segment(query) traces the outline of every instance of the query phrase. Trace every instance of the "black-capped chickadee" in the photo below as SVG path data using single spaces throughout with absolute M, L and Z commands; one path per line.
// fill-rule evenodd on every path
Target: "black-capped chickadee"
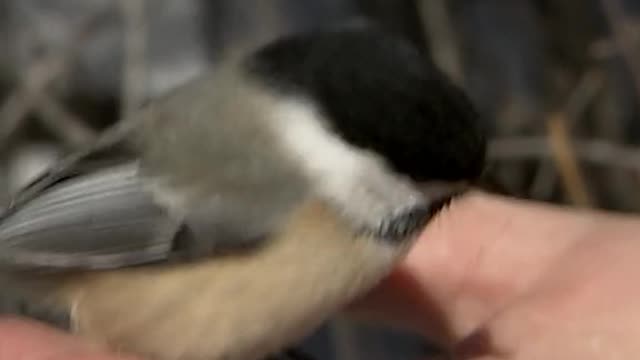
M 60 314 L 73 332 L 116 350 L 162 360 L 255 360 L 274 354 L 306 336 L 355 297 L 372 288 L 406 254 L 417 234 L 457 190 L 456 182 L 477 178 L 484 165 L 485 143 L 475 111 L 465 95 L 412 46 L 371 26 L 316 31 L 281 37 L 241 57 L 226 61 L 214 70 L 143 107 L 108 143 L 130 145 L 132 156 L 93 167 L 91 150 L 54 169 L 20 193 L 0 220 L 0 265 L 2 281 L 22 300 L 22 314 L 54 322 Z

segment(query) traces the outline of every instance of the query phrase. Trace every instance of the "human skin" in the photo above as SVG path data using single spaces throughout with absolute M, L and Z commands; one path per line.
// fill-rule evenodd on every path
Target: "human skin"
M 374 290 L 349 307 L 351 314 L 419 332 L 427 338 L 439 341 L 459 359 L 564 359 L 631 359 L 640 354 L 640 308 L 636 300 L 640 295 L 640 287 L 634 285 L 640 274 L 640 218 L 609 213 L 572 209 L 475 192 L 456 200 L 429 224 L 404 262 Z M 39 324 L 13 318 L 0 319 L 0 360 L 133 360 L 107 354 L 72 337 Z
M 637 300 L 640 294 L 636 281 L 640 276 L 640 218 L 618 214 L 572 209 L 478 193 L 474 193 L 454 203 L 426 229 L 404 263 L 382 284 L 356 304 L 354 308 L 370 317 L 375 317 L 388 323 L 415 330 L 432 339 L 436 339 L 451 350 L 455 359 L 493 359 L 544 360 L 636 359 L 640 353 L 640 307 Z
M 12 317 L 5 317 L 0 320 L 0 360 L 143 360 L 134 358 L 112 354 L 82 341 L 78 338 L 36 322 L 29 320 Z

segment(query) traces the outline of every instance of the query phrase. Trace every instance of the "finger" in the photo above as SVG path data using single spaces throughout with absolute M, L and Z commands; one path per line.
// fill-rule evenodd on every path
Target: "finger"
M 40 360 L 135 360 L 130 357 L 117 356 L 104 353 L 97 347 L 82 341 L 78 338 L 36 322 L 29 320 L 12 317 L 0 318 L 0 360 L 15 360 L 19 359 Z

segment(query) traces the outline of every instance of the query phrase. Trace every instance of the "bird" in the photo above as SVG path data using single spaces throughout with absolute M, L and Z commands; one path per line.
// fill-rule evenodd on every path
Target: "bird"
M 70 155 L 19 192 L 0 218 L 0 285 L 14 300 L 3 300 L 13 312 L 54 324 L 107 349 L 157 360 L 260 360 L 283 353 L 384 278 L 404 258 L 420 233 L 445 206 L 483 173 L 486 143 L 480 117 L 469 98 L 416 46 L 373 25 L 317 29 L 282 35 L 240 55 L 226 58 L 203 74 L 150 101 L 106 133 L 97 143 Z M 114 148 L 126 149 L 123 156 L 104 158 L 102 153 Z

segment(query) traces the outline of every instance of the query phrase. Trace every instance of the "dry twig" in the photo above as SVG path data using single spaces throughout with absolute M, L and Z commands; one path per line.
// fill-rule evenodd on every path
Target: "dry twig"
M 614 40 L 632 75 L 634 81 L 634 85 L 638 96 L 640 96 L 640 57 L 635 45 L 635 41 L 633 32 L 624 14 L 623 4 L 619 0 L 601 0 L 602 6 L 606 17 L 612 30 Z
M 604 83 L 604 77 L 600 69 L 592 68 L 583 74 L 576 86 L 570 94 L 567 102 L 564 107 L 564 119 L 565 123 L 563 126 L 567 129 L 571 129 L 582 115 L 586 109 L 592 102 L 601 89 Z M 557 161 L 551 163 L 546 160 L 542 160 L 534 176 L 531 188 L 529 192 L 533 198 L 546 198 L 551 192 L 556 182 L 556 175 L 554 163 L 558 165 Z
M 573 139 L 573 143 L 575 151 L 575 155 L 579 160 L 588 162 L 602 166 L 613 167 L 633 172 L 640 173 L 640 150 L 635 147 L 620 145 L 598 139 L 588 140 Z M 492 140 L 489 147 L 488 154 L 489 158 L 494 161 L 506 161 L 547 158 L 552 158 L 554 155 L 553 151 L 546 136 L 512 136 L 514 137 L 497 138 Z
M 97 136 L 96 132 L 87 126 L 84 121 L 68 111 L 55 99 L 51 95 L 44 93 L 36 95 L 37 99 L 35 107 L 38 119 L 47 129 L 53 133 L 67 145 L 73 148 L 80 148 L 89 144 L 95 140 Z
M 0 108 L 0 148 L 6 145 L 11 136 L 18 130 L 23 121 L 36 104 L 41 93 L 45 91 L 49 84 L 64 72 L 70 62 L 76 55 L 78 50 L 102 19 L 106 13 L 104 9 L 82 20 L 67 44 L 38 60 L 27 70 L 26 75 L 14 91 L 10 94 Z
M 431 44 L 434 60 L 438 65 L 444 71 L 458 84 L 463 84 L 463 73 L 461 56 L 458 47 L 458 42 L 451 22 L 446 0 L 430 0 L 428 1 L 418 1 L 417 5 L 419 9 L 426 35 Z
M 147 22 L 145 14 L 145 0 L 120 0 L 119 3 L 122 16 L 124 23 L 124 56 L 121 101 L 122 105 L 121 110 L 121 118 L 128 118 L 144 101 L 146 94 L 146 80 L 147 76 L 146 60 Z
M 554 161 L 560 173 L 565 188 L 571 200 L 575 205 L 583 207 L 591 207 L 592 203 L 587 184 L 581 171 L 570 138 L 569 132 L 567 128 L 567 122 L 565 113 L 555 113 L 550 115 L 548 122 L 547 121 L 549 142 L 552 152 Z

